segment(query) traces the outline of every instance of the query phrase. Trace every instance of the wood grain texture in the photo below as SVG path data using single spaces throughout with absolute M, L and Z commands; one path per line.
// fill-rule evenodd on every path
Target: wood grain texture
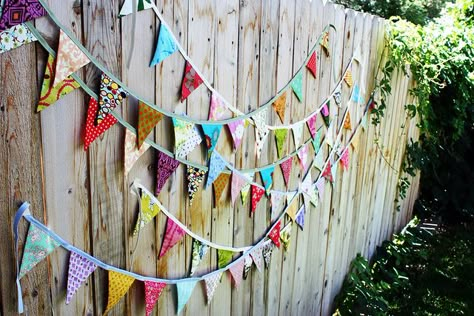
M 0 55 L 0 183 L 3 189 L 0 195 L 0 235 L 7 241 L 0 245 L 0 266 L 1 278 L 0 315 L 15 315 L 16 295 L 11 289 L 14 284 L 13 243 L 10 226 L 19 202 L 29 199 L 35 216 L 73 244 L 107 263 L 142 274 L 167 278 L 180 278 L 189 275 L 193 239 L 185 237 L 162 258 L 158 259 L 167 219 L 162 213 L 135 238 L 131 234 L 137 218 L 138 200 L 129 187 L 136 178 L 153 192 L 156 181 L 156 150 L 150 149 L 139 160 L 128 175 L 123 174 L 124 128 L 119 125 L 113 127 L 93 143 L 88 152 L 83 151 L 84 122 L 89 97 L 80 91 L 75 91 L 38 115 L 34 112 L 47 56 L 37 43 Z M 400 72 L 392 77 L 392 92 L 382 124 L 357 131 L 358 146 L 350 150 L 350 166 L 348 171 L 339 170 L 334 185 L 328 184 L 319 205 L 307 208 L 304 231 L 292 225 L 290 251 L 274 249 L 269 269 L 259 273 L 255 267 L 236 290 L 228 273 L 224 274 L 211 303 L 207 303 L 204 282 L 199 282 L 181 315 L 329 315 L 351 262 L 358 252 L 370 257 L 381 242 L 397 232 L 410 220 L 419 185 L 419 176 L 415 177 L 406 199 L 400 202 L 400 212 L 396 211 L 398 173 L 409 141 L 420 136 L 415 122 L 407 118 L 403 105 L 414 100 L 408 91 L 414 84 Z M 318 0 L 256 0 L 197 1 L 157 0 L 156 4 L 180 43 L 200 71 L 225 99 L 246 114 L 265 103 L 293 77 L 327 25 L 334 24 L 336 31 L 330 29 L 330 57 L 317 47 L 317 78 L 303 68 L 303 103 L 288 89 L 285 125 L 300 121 L 320 106 L 336 86 L 351 58 L 358 55 L 351 69 L 365 102 L 380 76 L 378 64 L 382 58 L 385 20 Z M 169 111 L 204 120 L 208 118 L 210 92 L 202 85 L 184 103 L 179 100 L 185 61 L 178 52 L 154 67 L 148 67 L 156 45 L 160 24 L 152 10 L 137 12 L 136 39 L 132 43 L 133 17 L 116 18 L 123 0 L 73 1 L 47 1 L 61 21 L 102 64 L 142 98 Z M 196 234 L 223 245 L 243 246 L 253 244 L 262 238 L 283 208 L 271 214 L 270 197 L 263 196 L 254 214 L 250 215 L 250 196 L 244 205 L 239 199 L 231 206 L 229 183 L 220 201 L 214 203 L 212 186 L 206 190 L 204 182 L 191 207 L 187 196 L 186 165 L 181 165 L 168 181 L 158 197 L 167 209 Z M 80 289 L 70 305 L 65 305 L 68 255 L 65 250 L 57 250 L 22 280 L 24 300 L 30 315 L 102 315 L 107 303 L 107 272 L 99 269 Z M 234 152 L 230 133 L 224 126 L 216 150 L 237 168 L 253 168 L 269 164 L 278 159 L 272 130 L 258 160 L 255 155 L 255 127 L 248 125 L 241 147 Z M 144 315 L 143 282 L 135 282 L 130 291 L 112 311 L 110 315 Z M 366 105 L 350 101 L 351 88 L 341 83 L 342 102 L 339 108 L 331 98 L 331 104 L 340 124 L 345 111 L 349 110 L 354 128 Z M 148 137 L 169 150 L 174 152 L 174 134 L 171 119 L 165 117 Z M 170 285 L 165 288 L 154 310 L 154 315 L 175 315 L 177 306 L 176 286 Z M 58 29 L 45 17 L 34 22 L 51 46 L 56 49 Z M 118 111 L 132 126 L 137 126 L 137 99 L 131 96 Z M 77 72 L 93 90 L 98 91 L 100 71 L 91 64 Z M 211 248 L 195 274 L 202 275 L 217 268 L 217 251 Z M 303 175 L 296 156 L 288 191 L 297 189 Z M 201 146 L 188 155 L 189 160 L 206 165 L 206 150 Z M 287 190 L 278 165 L 273 176 L 275 190 Z M 267 124 L 280 125 L 280 119 L 270 106 Z M 296 150 L 290 130 L 284 150 L 288 154 Z M 135 45 L 130 67 L 126 67 L 131 45 Z M 348 141 L 352 131 L 343 131 L 343 143 Z M 21 225 L 21 245 L 26 235 L 26 225 Z M 327 130 L 319 114 L 316 126 Z M 325 143 L 321 149 L 327 157 L 331 150 Z M 303 142 L 311 137 L 304 126 Z M 310 173 L 315 180 L 321 172 L 315 169 Z M 260 175 L 256 172 L 255 181 L 262 184 Z

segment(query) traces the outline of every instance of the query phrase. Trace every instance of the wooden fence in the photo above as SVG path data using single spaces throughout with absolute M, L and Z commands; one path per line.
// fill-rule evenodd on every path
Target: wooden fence
M 162 259 L 157 260 L 167 218 L 159 214 L 154 224 L 146 227 L 132 257 L 136 241 L 130 233 L 137 215 L 137 197 L 130 193 L 129 186 L 137 178 L 150 189 L 154 187 L 156 151 L 150 150 L 139 160 L 128 177 L 123 174 L 123 150 L 124 129 L 118 125 L 111 128 L 85 152 L 82 139 L 88 98 L 82 91 L 75 91 L 38 115 L 35 111 L 47 55 L 38 43 L 0 55 L 0 235 L 1 315 L 10 315 L 16 312 L 14 249 L 11 224 L 20 201 L 30 200 L 34 215 L 75 246 L 110 264 L 145 275 L 175 278 L 187 275 L 190 263 L 192 239 L 186 237 Z M 274 250 L 270 267 L 260 274 L 255 268 L 237 290 L 232 287 L 229 278 L 224 277 L 211 303 L 206 305 L 205 291 L 198 285 L 184 311 L 184 315 L 328 315 L 352 260 L 358 252 L 370 257 L 379 244 L 401 228 L 411 218 L 411 210 L 417 193 L 418 179 L 414 180 L 400 211 L 396 210 L 398 174 L 408 139 L 418 137 L 414 121 L 407 119 L 403 106 L 411 99 L 407 92 L 412 82 L 398 72 L 392 79 L 392 92 L 384 119 L 378 127 L 370 126 L 358 134 L 358 144 L 351 154 L 349 171 L 340 169 L 334 186 L 327 186 L 322 203 L 307 213 L 303 232 L 293 224 L 289 251 Z M 220 93 L 245 113 L 264 103 L 288 82 L 305 58 L 326 25 L 333 24 L 337 31 L 330 34 L 330 58 L 319 53 L 317 79 L 305 75 L 304 86 L 305 103 L 300 103 L 290 92 L 285 124 L 301 120 L 329 95 L 354 53 L 358 52 L 359 62 L 352 66 L 354 81 L 361 86 L 361 95 L 367 100 L 373 87 L 383 49 L 385 20 L 315 0 L 225 0 L 157 0 L 156 4 L 194 62 Z M 174 54 L 154 69 L 148 67 L 155 43 L 159 24 L 152 10 L 137 13 L 136 40 L 130 67 L 125 67 L 131 43 L 132 17 L 116 19 L 122 0 L 47 0 L 62 23 L 74 33 L 97 59 L 138 94 L 170 111 L 183 112 L 194 118 L 208 119 L 209 91 L 202 86 L 183 104 L 178 99 L 184 66 L 182 55 Z M 180 167 L 159 196 L 163 204 L 193 232 L 215 242 L 237 246 L 250 245 L 261 239 L 271 222 L 269 201 L 264 197 L 253 217 L 249 217 L 249 204 L 232 207 L 228 197 L 214 207 L 211 189 L 203 190 L 189 208 L 184 177 L 184 167 Z M 107 274 L 98 270 L 78 292 L 70 305 L 65 305 L 68 257 L 65 251 L 57 250 L 22 279 L 23 293 L 28 315 L 101 315 L 107 302 Z M 222 133 L 217 149 L 238 168 L 251 168 L 277 161 L 275 139 L 271 135 L 258 162 L 254 157 L 254 131 L 248 127 L 241 148 L 233 153 L 230 135 Z M 110 314 L 117 315 L 144 315 L 143 287 L 136 283 Z M 170 285 L 164 291 L 155 310 L 161 315 L 174 315 L 176 311 L 176 289 Z M 166 118 L 157 127 L 152 138 L 159 144 L 173 151 L 172 123 Z M 34 22 L 53 47 L 57 47 L 58 29 L 45 17 Z M 95 90 L 99 82 L 100 70 L 90 65 L 78 73 Z M 136 127 L 136 101 L 130 100 L 119 112 Z M 216 251 L 211 251 L 201 264 L 200 273 L 216 269 Z M 350 89 L 343 84 L 340 118 L 345 111 Z M 278 167 L 273 178 L 275 189 L 286 189 Z M 195 150 L 187 159 L 204 163 L 204 150 Z M 363 113 L 363 106 L 350 108 L 353 125 Z M 289 188 L 296 188 L 302 176 L 294 171 Z M 290 136 L 285 146 L 287 154 L 295 150 Z M 270 123 L 279 124 L 277 115 L 271 110 Z M 20 230 L 23 239 L 28 225 L 24 223 Z M 309 139 L 309 132 L 305 129 L 304 139 Z

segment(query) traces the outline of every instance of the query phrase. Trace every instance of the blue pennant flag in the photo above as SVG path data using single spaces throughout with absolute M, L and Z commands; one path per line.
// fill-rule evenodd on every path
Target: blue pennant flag
M 155 66 L 166 58 L 174 53 L 178 49 L 177 45 L 166 26 L 162 24 L 160 27 L 157 46 L 155 51 L 154 56 L 150 64 L 150 67 Z
M 218 141 L 221 132 L 222 126 L 223 125 L 213 125 L 203 124 L 202 127 L 205 137 L 206 145 L 208 149 L 208 155 L 209 157 L 212 153 Z
M 276 166 L 271 166 L 267 168 L 260 171 L 260 173 L 267 195 L 269 194 L 271 188 L 273 183 L 273 179 L 272 179 L 275 167 Z
M 181 282 L 176 284 L 177 289 L 178 303 L 177 314 L 181 314 L 180 313 L 188 301 L 197 282 L 198 281 L 190 281 L 188 282 Z
M 208 175 L 206 186 L 207 189 L 218 177 L 225 168 L 226 166 L 226 161 L 216 152 L 218 151 L 213 151 L 210 160 Z

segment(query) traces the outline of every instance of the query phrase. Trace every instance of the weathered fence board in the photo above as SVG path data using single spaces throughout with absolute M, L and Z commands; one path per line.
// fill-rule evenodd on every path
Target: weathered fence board
M 188 276 L 190 270 L 192 238 L 185 238 L 158 260 L 167 218 L 159 214 L 154 222 L 141 231 L 139 237 L 132 236 L 138 209 L 137 196 L 129 190 L 136 178 L 153 192 L 155 183 L 157 150 L 149 149 L 126 176 L 123 170 L 125 128 L 114 126 L 92 144 L 88 152 L 83 151 L 84 124 L 89 97 L 81 91 L 73 92 L 37 115 L 35 111 L 47 55 L 38 43 L 0 55 L 0 182 L 1 224 L 0 265 L 1 278 L 0 315 L 15 315 L 14 271 L 14 245 L 10 227 L 19 201 L 30 200 L 34 215 L 75 246 L 110 264 L 145 275 L 173 278 Z M 347 172 L 340 168 L 333 186 L 328 184 L 318 206 L 307 210 L 304 231 L 292 225 L 289 251 L 274 250 L 269 268 L 260 274 L 254 267 L 237 290 L 228 276 L 224 275 L 211 303 L 207 303 L 204 285 L 198 284 L 182 314 L 188 315 L 328 315 L 353 258 L 358 253 L 372 257 L 377 245 L 401 229 L 409 219 L 418 190 L 418 176 L 397 211 L 397 186 L 407 142 L 418 137 L 416 122 L 407 118 L 403 105 L 414 100 L 408 92 L 413 83 L 399 71 L 392 78 L 392 92 L 382 124 L 357 131 Z M 330 57 L 317 47 L 317 79 L 303 69 L 303 103 L 288 89 L 285 124 L 298 122 L 321 105 L 335 88 L 352 56 L 357 57 L 350 69 L 365 101 L 369 100 L 383 58 L 385 23 L 382 19 L 318 0 L 202 1 L 157 0 L 156 4 L 180 43 L 198 68 L 221 95 L 244 113 L 254 110 L 274 96 L 296 73 L 328 23 L 335 26 L 330 31 Z M 155 67 L 147 67 L 156 45 L 160 23 L 151 9 L 138 13 L 135 27 L 131 16 L 117 19 L 122 1 L 60 1 L 47 0 L 48 4 L 64 26 L 73 31 L 95 58 L 142 98 L 169 111 L 207 120 L 211 93 L 202 85 L 184 103 L 179 100 L 185 61 L 177 52 Z M 223 245 L 243 246 L 253 244 L 262 238 L 284 206 L 272 214 L 270 199 L 264 196 L 251 216 L 249 196 L 244 204 L 238 198 L 234 206 L 230 201 L 230 180 L 220 201 L 215 202 L 212 187 L 198 192 L 191 207 L 188 198 L 185 166 L 181 165 L 157 196 L 167 209 L 196 234 Z M 68 254 L 58 249 L 22 279 L 23 294 L 28 313 L 32 315 L 102 315 L 107 303 L 107 272 L 100 269 L 81 287 L 70 305 L 65 305 Z M 263 166 L 278 160 L 274 132 L 270 133 L 259 160 L 255 156 L 255 130 L 250 126 L 245 131 L 242 146 L 234 152 L 230 133 L 223 129 L 216 149 L 235 166 L 242 169 Z M 141 315 L 145 313 L 143 285 L 136 281 L 126 296 L 112 311 L 111 315 Z M 354 129 L 366 106 L 351 101 L 351 88 L 341 83 L 342 101 L 339 108 L 331 99 L 331 109 L 342 124 L 345 111 L 349 111 Z M 174 144 L 173 124 L 166 116 L 149 137 L 172 152 Z M 167 286 L 155 307 L 155 314 L 172 315 L 176 314 L 177 296 L 175 286 Z M 46 17 L 34 23 L 53 48 L 57 47 L 58 28 Z M 126 121 L 137 127 L 138 99 L 130 96 L 119 111 Z M 101 72 L 90 64 L 77 73 L 96 92 Z M 195 273 L 200 276 L 217 268 L 217 250 L 211 249 Z M 296 155 L 288 190 L 295 190 L 304 175 Z M 189 160 L 205 164 L 207 151 L 202 146 L 188 155 Z M 287 190 L 278 165 L 274 173 L 274 190 Z M 284 148 L 284 156 L 296 150 L 290 130 Z M 267 123 L 280 126 L 280 118 L 270 108 Z M 343 130 L 342 143 L 349 141 L 352 130 Z M 24 222 L 21 226 L 21 247 L 26 231 Z M 317 128 L 324 126 L 322 116 L 318 115 Z M 311 137 L 304 127 L 303 141 Z M 316 179 L 320 172 L 312 169 L 312 178 Z M 328 146 L 322 146 L 325 156 L 329 153 Z M 258 172 L 254 181 L 262 183 Z M 308 153 L 315 154 L 311 145 Z

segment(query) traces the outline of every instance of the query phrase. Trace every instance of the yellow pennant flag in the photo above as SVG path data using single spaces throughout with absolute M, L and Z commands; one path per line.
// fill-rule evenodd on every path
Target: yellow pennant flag
M 133 235 L 137 235 L 139 231 L 155 217 L 160 211 L 160 209 L 158 205 L 152 201 L 151 202 L 151 198 L 148 194 L 142 193 L 140 208 L 140 212 L 134 231 Z
M 106 315 L 120 300 L 128 291 L 135 279 L 133 277 L 110 270 L 108 272 L 109 279 L 108 290 L 108 303 L 104 315 Z
M 353 83 L 353 79 L 351 70 L 349 69 L 348 69 L 345 74 L 344 76 L 344 80 L 349 87 L 352 87 Z
M 296 214 L 298 210 L 298 203 L 297 203 L 294 201 L 293 200 L 289 206 L 288 204 L 287 210 L 287 214 L 291 219 L 294 223 L 296 216 Z

